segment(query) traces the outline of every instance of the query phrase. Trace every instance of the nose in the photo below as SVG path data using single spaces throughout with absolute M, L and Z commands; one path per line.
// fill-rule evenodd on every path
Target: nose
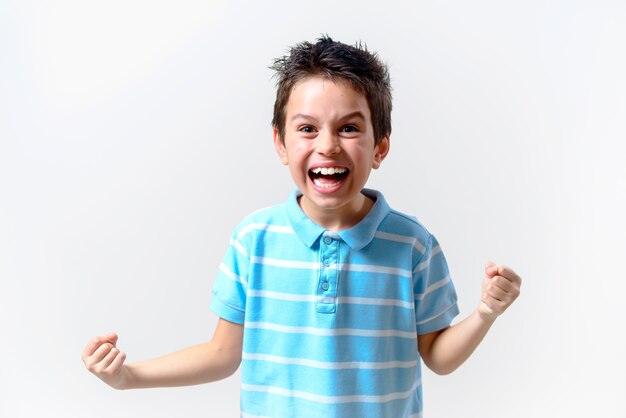
M 316 152 L 323 155 L 335 155 L 340 152 L 339 138 L 335 133 L 327 130 L 319 133 L 316 139 L 316 145 L 315 143 Z

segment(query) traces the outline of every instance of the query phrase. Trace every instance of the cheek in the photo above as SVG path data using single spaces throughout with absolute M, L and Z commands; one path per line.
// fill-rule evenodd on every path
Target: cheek
M 303 178 L 306 176 L 305 169 L 304 165 L 299 162 L 292 157 L 291 157 L 289 161 L 289 170 L 293 178 Z
M 306 165 L 307 156 L 309 155 L 309 151 L 305 144 L 294 144 L 289 148 L 288 152 L 290 164 L 294 166 L 302 167 Z
M 354 149 L 353 152 L 354 159 L 362 164 L 363 167 L 368 169 L 372 167 L 372 165 L 375 161 L 375 155 L 373 151 L 370 147 L 359 146 L 359 147 Z

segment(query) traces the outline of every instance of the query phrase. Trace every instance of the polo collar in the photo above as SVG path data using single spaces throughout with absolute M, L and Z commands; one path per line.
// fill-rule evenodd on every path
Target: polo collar
M 363 189 L 362 193 L 376 201 L 366 216 L 356 225 L 351 228 L 329 234 L 336 234 L 354 250 L 357 251 L 363 248 L 371 242 L 380 224 L 390 211 L 390 208 L 381 193 L 375 190 L 367 189 Z M 305 215 L 298 203 L 297 198 L 303 194 L 299 190 L 295 190 L 290 196 L 286 204 L 286 210 L 289 221 L 297 236 L 309 247 L 313 247 L 324 233 L 327 232 L 325 228 L 315 223 Z

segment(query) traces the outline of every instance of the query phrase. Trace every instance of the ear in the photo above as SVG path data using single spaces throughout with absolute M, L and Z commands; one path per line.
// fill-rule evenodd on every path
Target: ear
M 374 169 L 378 169 L 389 151 L 390 143 L 390 139 L 388 134 L 375 146 L 374 153 L 374 159 L 372 167 Z
M 278 155 L 283 165 L 288 165 L 288 158 L 286 148 L 283 141 L 280 136 L 276 128 L 274 128 L 273 131 L 273 139 L 275 148 Z

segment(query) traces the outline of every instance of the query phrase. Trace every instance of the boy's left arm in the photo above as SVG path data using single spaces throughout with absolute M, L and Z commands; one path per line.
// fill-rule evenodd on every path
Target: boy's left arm
M 460 366 L 473 352 L 480 343 L 498 316 L 506 310 L 520 294 L 521 277 L 507 266 L 498 266 L 493 263 L 489 262 L 484 270 L 486 274 L 482 286 L 482 296 L 478 308 L 469 316 L 459 323 L 439 331 L 418 336 L 418 347 L 420 355 L 428 367 L 437 374 L 446 374 L 450 373 Z

